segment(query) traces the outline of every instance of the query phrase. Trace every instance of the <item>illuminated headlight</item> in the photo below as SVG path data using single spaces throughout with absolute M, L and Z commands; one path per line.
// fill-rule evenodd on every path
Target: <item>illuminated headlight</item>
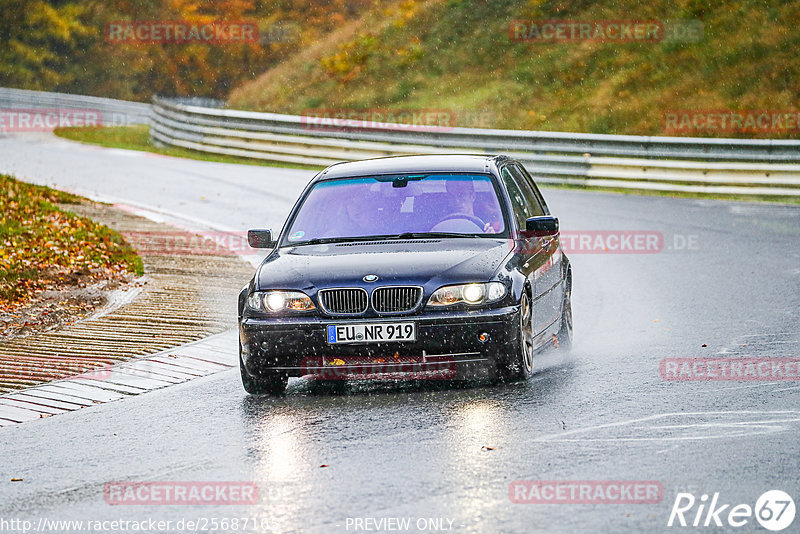
M 471 305 L 492 303 L 502 299 L 506 294 L 506 286 L 499 282 L 491 282 L 487 283 L 476 283 L 446 286 L 440 288 L 435 291 L 428 301 L 428 306 L 447 306 L 457 304 L 467 304 Z
M 303 293 L 298 291 L 267 291 L 265 292 L 256 292 L 249 295 L 248 300 L 248 306 L 252 309 L 266 312 L 277 313 L 285 311 L 302 312 L 314 310 L 315 306 L 309 297 Z
M 474 304 L 480 303 L 484 298 L 484 286 L 481 284 L 471 284 L 463 286 L 462 291 L 462 297 L 467 303 Z

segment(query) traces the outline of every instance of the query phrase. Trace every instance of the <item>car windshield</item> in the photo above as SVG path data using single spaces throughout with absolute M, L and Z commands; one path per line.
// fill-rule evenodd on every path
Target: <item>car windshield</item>
M 506 224 L 491 176 L 460 174 L 431 174 L 348 178 L 318 182 L 309 192 L 292 221 L 285 240 L 292 244 L 297 244 L 377 237 L 412 237 L 435 235 L 440 237 L 487 236 L 506 233 Z

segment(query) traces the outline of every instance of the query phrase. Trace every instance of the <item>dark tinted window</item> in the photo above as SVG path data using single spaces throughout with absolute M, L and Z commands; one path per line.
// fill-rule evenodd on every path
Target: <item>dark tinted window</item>
M 322 181 L 314 185 L 299 208 L 287 233 L 287 242 L 302 243 L 315 239 L 378 236 L 408 233 L 443 232 L 476 235 L 502 234 L 507 230 L 493 180 L 487 175 L 447 174 L 433 174 L 426 176 L 416 176 L 398 187 L 390 177 L 360 177 Z
M 535 190 L 526 172 L 520 166 L 514 165 L 510 165 L 511 172 L 521 189 L 529 208 L 527 217 L 540 216 L 547 214 L 537 190 Z
M 509 195 L 514 213 L 512 213 L 517 224 L 518 229 L 525 229 L 525 222 L 528 210 L 526 198 L 523 192 L 510 172 L 508 167 L 504 167 L 501 171 L 501 176 Z

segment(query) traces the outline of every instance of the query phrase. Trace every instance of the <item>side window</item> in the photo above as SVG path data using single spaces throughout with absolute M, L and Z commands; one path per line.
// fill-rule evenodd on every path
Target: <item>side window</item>
M 503 167 L 501 171 L 501 176 L 510 198 L 512 206 L 514 219 L 516 222 L 518 229 L 524 230 L 527 216 L 527 203 L 523 193 L 512 176 L 508 167 Z
M 545 210 L 541 196 L 535 188 L 524 169 L 517 165 L 509 165 L 511 171 L 517 183 L 519 183 L 527 203 L 530 207 L 528 217 L 547 215 L 547 211 Z

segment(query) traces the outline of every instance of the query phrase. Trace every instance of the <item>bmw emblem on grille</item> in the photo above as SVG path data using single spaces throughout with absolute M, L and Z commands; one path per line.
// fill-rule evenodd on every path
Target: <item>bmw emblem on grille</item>
M 377 281 L 379 279 L 378 275 L 370 274 L 363 277 L 364 282 L 370 283 L 373 282 Z

